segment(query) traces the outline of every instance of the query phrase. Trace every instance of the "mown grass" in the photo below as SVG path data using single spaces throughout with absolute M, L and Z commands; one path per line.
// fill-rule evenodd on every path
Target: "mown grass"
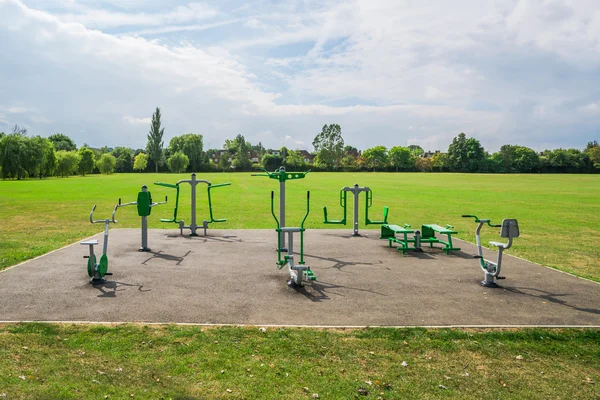
M 370 213 L 371 219 L 380 219 L 384 204 L 390 207 L 390 223 L 418 225 L 422 223 L 453 224 L 460 233 L 459 238 L 473 242 L 475 225 L 472 220 L 461 219 L 461 214 L 474 214 L 499 222 L 504 218 L 518 218 L 522 234 L 508 253 L 600 282 L 600 175 L 506 175 L 395 173 L 310 173 L 305 179 L 287 182 L 287 226 L 297 225 L 305 214 L 305 191 L 311 190 L 311 213 L 307 221 L 307 228 L 335 228 L 351 230 L 352 201 L 349 200 L 348 226 L 322 224 L 322 207 L 327 205 L 331 219 L 341 218 L 341 208 L 337 205 L 340 187 L 358 184 L 371 187 L 374 193 L 374 201 Z M 156 202 L 170 195 L 170 204 L 155 208 L 150 218 L 150 228 L 176 228 L 175 224 L 161 224 L 158 219 L 173 216 L 174 190 L 153 185 L 155 181 L 174 183 L 180 179 L 189 179 L 189 174 L 115 174 L 38 180 L 0 181 L 0 269 L 74 242 L 102 230 L 102 225 L 91 225 L 87 218 L 93 204 L 97 204 L 96 218 L 108 217 L 120 197 L 125 202 L 134 201 L 142 184 L 148 185 Z M 198 178 L 217 183 L 231 181 L 232 186 L 214 190 L 214 209 L 216 217 L 228 217 L 227 223 L 214 224 L 215 228 L 233 229 L 256 228 L 274 228 L 274 222 L 270 213 L 270 190 L 278 194 L 279 182 L 263 177 L 252 177 L 249 173 L 207 174 L 199 173 Z M 118 210 L 118 227 L 138 227 L 140 223 L 134 207 Z M 190 221 L 190 187 L 185 184 L 182 188 L 179 218 Z M 200 219 L 207 218 L 206 188 L 198 186 L 200 195 L 197 208 Z M 498 239 L 496 230 L 484 229 L 483 241 Z M 364 219 L 364 193 L 360 205 L 361 226 Z
M 7 398 L 56 399 L 106 398 L 179 399 L 301 399 L 305 398 L 336 399 L 417 399 L 440 398 L 469 399 L 538 399 L 561 398 L 596 399 L 600 397 L 600 332 L 596 330 L 563 330 L 529 329 L 517 331 L 486 331 L 403 329 L 325 330 L 291 329 L 267 329 L 265 333 L 257 328 L 122 325 L 116 326 L 93 326 L 45 324 L 15 324 L 0 327 L 0 395 Z

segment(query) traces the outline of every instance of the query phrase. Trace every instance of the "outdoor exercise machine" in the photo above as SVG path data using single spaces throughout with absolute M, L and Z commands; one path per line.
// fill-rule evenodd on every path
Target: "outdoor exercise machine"
M 420 231 L 412 229 L 410 225 L 406 224 L 402 226 L 387 224 L 382 224 L 380 239 L 388 239 L 388 247 L 392 248 L 392 242 L 400 245 L 396 248 L 404 254 L 409 250 L 416 251 L 422 251 L 421 243 L 429 243 L 432 249 L 434 243 L 439 243 L 443 244 L 442 250 L 447 254 L 451 251 L 457 251 L 461 249 L 453 246 L 452 239 L 452 235 L 459 233 L 453 229 L 453 226 L 448 224 L 444 227 L 436 224 L 423 224 Z M 436 236 L 436 232 L 441 235 L 446 235 L 446 240 Z M 409 233 L 413 235 L 412 238 L 408 238 Z M 398 234 L 402 236 L 395 236 Z
M 265 169 L 263 169 L 264 173 L 260 174 L 252 174 L 252 176 L 266 176 L 272 179 L 277 179 L 280 183 L 279 220 L 282 229 L 285 227 L 285 184 L 287 180 L 303 179 L 310 171 L 302 172 L 287 172 L 283 166 L 273 172 L 269 172 Z M 285 232 L 281 231 L 279 237 L 279 242 L 278 251 L 288 251 L 285 245 Z
M 148 217 L 151 213 L 152 207 L 167 203 L 167 195 L 164 202 L 158 202 L 154 203 L 146 185 L 143 185 L 140 192 L 138 194 L 136 202 L 131 202 L 122 204 L 120 198 L 115 210 L 121 207 L 136 205 L 137 207 L 138 214 L 141 218 L 141 246 L 139 251 L 148 252 L 152 250 L 148 246 Z
M 94 251 L 94 246 L 99 244 L 98 240 L 89 240 L 80 242 L 81 245 L 87 245 L 89 248 L 89 255 L 83 257 L 88 259 L 87 266 L 87 270 L 91 285 L 92 284 L 99 284 L 106 281 L 104 276 L 113 274 L 108 272 L 108 261 L 107 252 L 109 229 L 109 224 L 118 222 L 114 219 L 117 208 L 116 205 L 111 216 L 113 217 L 100 220 L 93 220 L 93 214 L 96 208 L 96 205 L 94 205 L 90 214 L 89 217 L 91 223 L 105 223 L 103 249 L 102 256 L 100 257 L 100 261 L 98 264 Z
M 279 221 L 276 216 L 274 210 L 274 191 L 271 191 L 271 211 L 277 226 L 276 231 L 278 234 L 278 258 L 277 265 L 280 270 L 286 263 L 289 268 L 290 279 L 287 286 L 294 287 L 303 287 L 304 281 L 313 280 L 317 280 L 309 266 L 305 265 L 304 258 L 304 224 L 309 212 L 309 206 L 310 192 L 307 192 L 306 209 L 306 213 L 301 222 L 300 227 L 285 227 L 281 226 Z M 294 265 L 293 238 L 293 234 L 299 231 L 300 243 L 299 261 L 298 265 Z M 282 236 L 287 233 L 288 237 L 288 254 L 282 257 Z
M 502 224 L 491 224 L 490 219 L 480 219 L 474 215 L 461 215 L 465 218 L 474 218 L 478 225 L 476 229 L 476 242 L 478 250 L 478 255 L 473 257 L 480 260 L 480 266 L 484 273 L 484 280 L 480 281 L 482 286 L 494 288 L 499 286 L 497 280 L 506 278 L 499 275 L 501 270 L 502 259 L 503 251 L 511 247 L 513 239 L 520 235 L 517 219 L 503 219 Z M 508 239 L 508 243 L 502 243 L 490 240 L 489 244 L 498 248 L 497 262 L 486 260 L 483 255 L 480 233 L 482 226 L 487 223 L 491 227 L 500 228 L 500 237 Z
M 327 207 L 323 207 L 324 217 L 324 224 L 339 224 L 346 225 L 347 211 L 347 193 L 349 192 L 353 193 L 354 197 L 353 231 L 353 236 L 360 236 L 358 229 L 358 221 L 359 195 L 362 191 L 366 193 L 365 206 L 365 225 L 376 224 L 381 225 L 387 223 L 389 208 L 385 205 L 383 213 L 383 221 L 373 221 L 369 219 L 369 208 L 372 206 L 373 194 L 372 190 L 368 187 L 360 187 L 357 183 L 352 187 L 344 187 L 340 190 L 339 199 L 340 206 L 343 208 L 343 218 L 340 220 L 329 220 L 328 217 Z
M 161 219 L 160 222 L 173 223 L 178 223 L 181 235 L 183 235 L 183 229 L 190 229 L 191 232 L 189 236 L 199 236 L 196 232 L 198 228 L 203 228 L 205 237 L 208 224 L 213 223 L 225 222 L 227 219 L 216 219 L 213 215 L 211 195 L 211 189 L 232 185 L 230 182 L 212 185 L 208 180 L 197 180 L 194 172 L 189 180 L 181 180 L 174 184 L 155 182 L 156 185 L 172 188 L 176 189 L 176 197 L 173 218 L 169 219 Z M 190 225 L 186 226 L 183 220 L 177 220 L 178 206 L 180 190 L 180 184 L 188 182 L 191 186 L 191 220 Z M 201 226 L 197 225 L 196 220 L 196 186 L 201 183 L 204 183 L 208 185 L 207 194 L 208 192 L 208 204 L 210 220 L 204 220 Z

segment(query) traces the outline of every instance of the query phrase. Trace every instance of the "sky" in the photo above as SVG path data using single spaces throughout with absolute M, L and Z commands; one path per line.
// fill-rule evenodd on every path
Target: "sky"
M 0 131 L 9 132 L 15 124 L 27 128 L 30 135 L 48 136 L 59 131 L 71 137 L 77 145 L 144 148 L 154 108 L 161 107 L 165 146 L 172 137 L 188 132 L 204 135 L 204 148 L 221 148 L 225 140 L 241 134 L 252 144 L 262 143 L 267 148 L 313 149 L 312 141 L 325 124 L 340 123 L 345 143 L 363 149 L 375 146 L 420 145 L 426 150 L 445 150 L 459 132 L 478 139 L 488 152 L 496 151 L 504 144 L 518 144 L 541 150 L 559 148 L 584 148 L 588 141 L 600 140 L 600 2 L 596 0 L 303 0 L 225 0 L 210 2 L 161 0 L 0 0 Z

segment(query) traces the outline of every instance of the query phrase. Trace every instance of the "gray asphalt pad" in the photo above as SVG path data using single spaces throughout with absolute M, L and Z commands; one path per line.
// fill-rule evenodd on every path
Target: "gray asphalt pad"
M 347 230 L 310 230 L 305 233 L 305 259 L 318 279 L 299 289 L 289 288 L 287 266 L 278 271 L 276 264 L 276 234 L 274 230 L 209 230 L 208 236 L 190 237 L 180 236 L 177 230 L 149 230 L 150 253 L 139 252 L 140 229 L 112 229 L 108 245 L 109 271 L 108 282 L 94 286 L 90 284 L 86 269 L 87 246 L 75 244 L 14 267 L 0 273 L 0 321 L 75 321 L 334 326 L 502 326 L 506 325 L 581 326 L 600 326 L 600 285 L 507 255 L 503 261 L 501 288 L 486 288 L 479 285 L 483 277 L 476 259 L 471 258 L 476 252 L 475 246 L 461 241 L 455 243 L 463 250 L 447 255 L 438 248 L 424 248 L 425 252 L 403 255 L 380 240 L 378 230 L 365 231 L 363 237 L 352 237 Z M 102 252 L 102 233 L 93 237 L 99 241 L 96 252 Z M 485 251 L 486 258 L 495 260 L 495 252 Z

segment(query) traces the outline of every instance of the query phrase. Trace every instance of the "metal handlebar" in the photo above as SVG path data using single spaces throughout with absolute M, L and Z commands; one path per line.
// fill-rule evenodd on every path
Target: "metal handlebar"
M 502 225 L 492 224 L 491 225 L 491 220 L 487 219 L 480 219 L 475 215 L 462 215 L 463 218 L 475 218 L 475 222 L 480 223 L 486 223 L 491 227 L 502 227 Z
M 95 223 L 108 223 L 112 222 L 113 223 L 118 223 L 115 219 L 115 214 L 119 205 L 116 205 L 112 213 L 111 219 L 107 218 L 102 220 L 93 220 L 93 214 L 96 208 L 96 205 L 94 205 L 90 213 L 89 219 L 92 224 Z

